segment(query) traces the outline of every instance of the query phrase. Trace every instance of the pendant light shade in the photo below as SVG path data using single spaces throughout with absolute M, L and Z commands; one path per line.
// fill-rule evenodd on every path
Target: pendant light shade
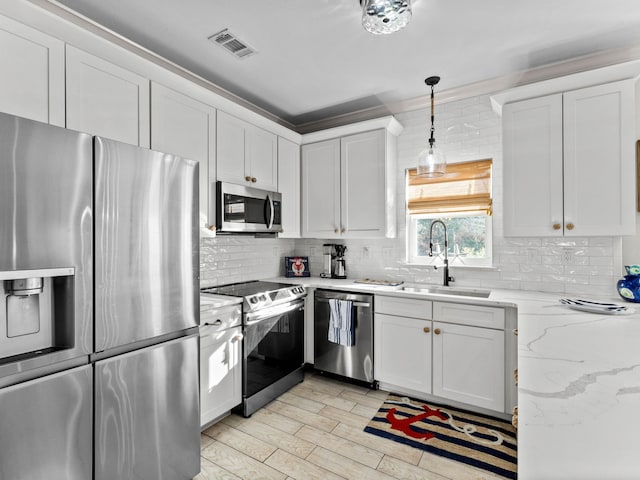
M 365 29 L 371 33 L 379 35 L 393 33 L 405 27 L 411 19 L 412 13 L 410 0 L 360 0 L 362 7 L 362 24 Z
M 436 145 L 434 134 L 434 86 L 439 83 L 440 77 L 433 76 L 426 79 L 425 83 L 431 87 L 431 121 L 430 136 L 428 140 L 429 146 L 419 154 L 417 169 L 418 176 L 433 177 L 438 177 L 444 175 L 446 171 L 446 155 Z

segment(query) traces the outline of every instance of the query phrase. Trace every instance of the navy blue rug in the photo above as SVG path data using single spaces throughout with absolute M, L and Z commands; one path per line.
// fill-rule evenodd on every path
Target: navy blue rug
M 517 480 L 517 439 L 516 430 L 509 422 L 489 416 L 401 396 L 390 395 L 366 427 L 365 432 L 396 441 L 415 448 L 478 468 L 509 479 Z

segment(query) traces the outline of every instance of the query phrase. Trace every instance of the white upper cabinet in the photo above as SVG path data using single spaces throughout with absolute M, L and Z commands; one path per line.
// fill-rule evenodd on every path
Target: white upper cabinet
M 387 170 L 385 146 L 385 130 L 377 130 L 349 136 L 341 138 L 341 235 L 348 234 L 349 238 L 362 237 L 384 237 L 387 233 L 386 215 L 387 211 L 387 201 L 386 188 Z
M 300 149 L 299 145 L 281 137 L 278 137 L 278 190 L 282 196 L 282 232 L 277 235 L 281 238 L 300 238 Z
M 106 137 L 119 141 L 148 148 L 150 144 L 149 99 L 149 81 L 143 77 L 71 46 L 67 45 L 66 68 L 66 126 L 72 129 Z
M 278 180 L 277 136 L 224 112 L 219 111 L 217 125 L 217 180 L 273 191 L 277 190 Z
M 383 128 L 304 145 L 302 149 L 302 236 L 313 238 L 379 238 L 395 236 L 395 136 Z
M 0 111 L 42 122 L 65 127 L 65 99 L 64 42 L 0 15 L 0 64 L 4 65 L 0 80 Z
M 341 209 L 340 178 L 340 138 L 302 146 L 302 236 L 314 238 L 340 238 L 340 213 Z
M 199 202 L 200 206 L 199 223 L 201 227 L 210 228 L 215 228 L 215 216 L 214 203 L 215 191 L 211 189 L 211 185 L 215 180 L 215 166 L 216 110 L 212 107 L 183 94 L 152 82 L 151 89 L 151 148 L 157 150 L 199 161 Z
M 504 227 L 506 236 L 578 236 L 623 235 L 635 233 L 634 93 L 633 80 L 612 83 L 503 105 L 504 174 Z

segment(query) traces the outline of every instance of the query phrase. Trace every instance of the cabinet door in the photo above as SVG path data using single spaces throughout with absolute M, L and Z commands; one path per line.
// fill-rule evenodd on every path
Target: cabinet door
M 151 90 L 151 145 L 152 149 L 185 157 L 199 162 L 199 202 L 200 208 L 199 225 L 206 228 L 215 224 L 215 211 L 208 211 L 216 192 L 210 189 L 210 170 L 215 172 L 215 138 L 216 110 L 212 107 L 153 82 Z
M 201 335 L 200 344 L 200 383 L 201 405 L 201 428 L 209 423 L 241 403 L 242 376 L 241 367 L 241 327 L 235 327 L 216 333 Z
M 434 322 L 433 349 L 433 394 L 442 397 L 493 410 L 503 412 L 505 399 L 504 381 L 505 377 L 504 364 L 504 331 L 438 322 Z
M 251 186 L 272 191 L 277 191 L 278 185 L 278 165 L 277 150 L 278 140 L 276 135 L 256 127 L 249 125 L 246 136 L 246 143 L 245 174 L 251 177 Z
M 375 313 L 374 351 L 375 379 L 380 382 L 412 390 L 419 393 L 431 394 L 431 357 L 432 353 L 431 338 L 431 328 L 432 322 L 418 319 Z
M 341 143 L 341 233 L 351 238 L 366 237 L 385 237 L 386 194 L 385 149 L 385 133 L 383 129 L 359 134 L 343 137 Z
M 309 238 L 340 238 L 340 139 L 333 139 L 311 144 L 303 145 L 302 150 L 302 236 Z
M 562 236 L 563 214 L 563 194 L 562 95 L 559 94 L 508 104 L 503 107 L 503 144 L 504 230 L 505 236 Z
M 150 144 L 149 131 L 149 84 L 148 80 L 136 74 L 73 47 L 67 45 L 66 68 L 66 127 L 123 142 L 148 148 Z
M 217 124 L 217 180 L 222 181 L 245 185 L 247 182 L 245 178 L 249 176 L 249 173 L 245 171 L 245 140 L 247 123 L 222 111 L 218 111 Z
M 583 236 L 588 235 L 624 235 L 635 234 L 635 169 L 634 132 L 635 126 L 633 81 L 622 81 L 564 93 L 564 165 L 565 183 L 564 197 L 565 235 Z
M 301 182 L 300 171 L 300 146 L 283 138 L 278 137 L 278 190 L 282 195 L 282 232 L 277 235 L 281 238 L 300 238 L 300 186 Z
M 64 46 L 63 42 L 5 17 L 0 17 L 0 64 L 5 66 L 0 77 L 0 111 L 42 122 L 65 127 L 65 102 Z

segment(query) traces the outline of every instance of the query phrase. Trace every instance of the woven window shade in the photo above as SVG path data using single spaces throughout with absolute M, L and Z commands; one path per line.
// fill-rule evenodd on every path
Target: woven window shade
M 488 159 L 461 163 L 447 164 L 445 176 L 430 178 L 418 176 L 416 168 L 408 170 L 407 187 L 407 201 L 409 214 L 441 214 L 483 212 L 492 215 L 491 180 L 492 159 Z

